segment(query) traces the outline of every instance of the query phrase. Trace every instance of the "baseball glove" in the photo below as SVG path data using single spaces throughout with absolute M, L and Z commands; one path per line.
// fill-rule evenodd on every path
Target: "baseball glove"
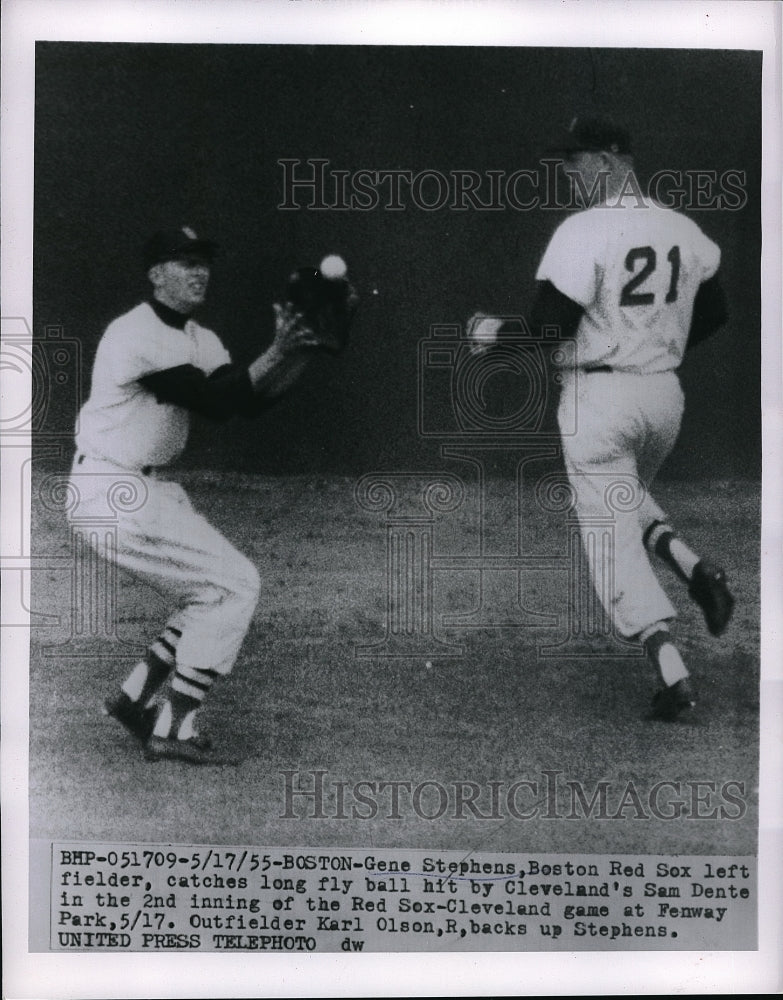
M 341 354 L 347 346 L 350 329 L 358 302 L 358 296 L 352 285 L 344 278 L 326 279 L 316 267 L 297 268 L 289 277 L 286 293 L 287 300 L 296 311 L 302 313 L 308 326 L 313 330 L 318 341 L 314 348 L 336 355 Z

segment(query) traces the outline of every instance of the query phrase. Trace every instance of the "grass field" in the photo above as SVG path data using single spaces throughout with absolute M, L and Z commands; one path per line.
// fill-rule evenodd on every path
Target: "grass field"
M 464 655 L 432 659 L 356 658 L 355 647 L 382 640 L 386 625 L 386 529 L 383 516 L 357 507 L 353 479 L 271 478 L 188 473 L 183 479 L 197 507 L 259 565 L 264 583 L 259 607 L 233 675 L 215 689 L 203 726 L 244 758 L 237 767 L 190 768 L 179 763 L 145 763 L 139 746 L 99 711 L 134 661 L 127 643 L 149 641 L 166 617 L 160 595 L 123 576 L 116 642 L 97 637 L 71 640 L 69 574 L 55 567 L 33 574 L 33 607 L 38 625 L 33 629 L 30 672 L 30 827 L 34 838 L 294 846 L 413 847 L 437 849 L 573 853 L 754 854 L 757 823 L 759 568 L 759 486 L 755 483 L 661 483 L 656 495 L 694 547 L 721 555 L 738 598 L 737 614 L 724 638 L 713 639 L 675 578 L 662 569 L 661 577 L 681 612 L 676 635 L 697 682 L 701 698 L 692 722 L 672 725 L 642 721 L 654 684 L 645 660 L 622 655 L 604 639 L 595 640 L 588 658 L 542 657 L 537 648 L 563 632 L 543 627 L 451 630 L 447 638 L 464 646 Z M 312 818 L 312 806 L 299 799 L 295 817 L 284 818 L 284 769 L 327 772 L 326 782 L 397 781 L 475 782 L 484 790 L 490 782 L 541 781 L 544 770 L 562 771 L 562 780 L 580 782 L 588 794 L 607 781 L 612 803 L 631 782 L 643 801 L 657 781 L 685 782 L 741 782 L 747 807 L 740 819 L 710 817 L 711 805 L 698 807 L 703 818 L 634 819 L 634 805 L 616 818 L 565 818 L 570 808 L 565 786 L 558 791 L 558 819 L 539 809 L 531 819 L 455 817 L 450 807 L 439 819 L 427 819 L 405 804 L 389 819 L 388 796 L 377 796 L 379 815 L 371 819 L 338 818 L 333 794 L 325 801 L 326 818 Z M 564 516 L 546 515 L 531 501 L 525 509 L 522 534 L 529 552 L 561 552 L 565 537 Z M 436 624 L 443 612 L 468 611 L 476 598 L 476 573 L 434 573 Z M 459 513 L 440 515 L 433 526 L 435 552 L 472 549 L 476 532 L 470 495 Z M 526 606 L 566 619 L 567 588 L 564 573 L 527 574 Z M 39 506 L 34 512 L 34 553 L 40 557 L 68 556 L 69 537 L 63 516 Z M 437 807 L 425 795 L 419 812 L 434 813 Z M 492 812 L 485 797 L 479 811 Z

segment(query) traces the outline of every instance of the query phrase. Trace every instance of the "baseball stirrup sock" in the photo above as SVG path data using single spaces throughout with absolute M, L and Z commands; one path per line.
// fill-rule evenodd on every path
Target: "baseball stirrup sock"
M 650 660 L 657 669 L 664 683 L 668 687 L 689 676 L 688 671 L 677 648 L 673 643 L 667 626 L 663 623 L 659 623 L 641 633 L 640 637 L 647 655 Z
M 699 561 L 699 557 L 677 537 L 672 526 L 662 522 L 655 522 L 644 534 L 644 543 L 648 551 L 657 555 L 665 562 L 686 582 L 690 582 L 694 568 Z
M 167 627 L 148 649 L 144 659 L 137 664 L 122 686 L 122 689 L 132 701 L 147 705 L 166 678 L 175 664 L 176 644 L 181 635 L 180 631 L 172 627 Z
M 211 688 L 215 680 L 220 675 L 214 670 L 186 667 L 179 665 L 171 681 L 171 690 L 191 698 L 198 702 L 202 702 Z
M 167 699 L 157 719 L 153 735 L 165 738 L 189 739 L 197 735 L 194 723 L 196 714 L 204 699 L 218 675 L 217 671 L 179 666 L 171 681 Z
M 184 717 L 178 729 L 177 735 L 179 739 L 190 739 L 199 735 L 195 725 L 195 721 L 197 709 L 191 709 Z
M 158 715 L 154 726 L 153 735 L 164 739 L 173 738 L 185 739 L 194 734 L 192 719 L 201 703 L 192 698 L 171 690 Z M 186 723 L 188 723 L 189 732 L 185 733 Z

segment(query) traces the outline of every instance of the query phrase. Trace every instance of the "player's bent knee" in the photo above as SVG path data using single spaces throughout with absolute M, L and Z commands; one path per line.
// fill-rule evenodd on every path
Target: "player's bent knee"
M 254 605 L 258 602 L 261 588 L 261 580 L 259 572 L 255 565 L 248 560 L 243 558 L 241 569 L 240 583 L 241 595 Z
M 236 552 L 231 561 L 231 573 L 222 575 L 212 581 L 215 597 L 215 603 L 235 607 L 241 617 L 246 611 L 251 615 L 258 602 L 261 586 L 260 576 L 255 566 L 241 554 Z M 205 598 L 202 593 L 202 603 Z

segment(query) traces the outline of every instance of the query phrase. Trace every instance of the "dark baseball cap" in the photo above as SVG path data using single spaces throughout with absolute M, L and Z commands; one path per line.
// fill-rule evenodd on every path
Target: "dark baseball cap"
M 550 153 L 567 155 L 577 152 L 608 152 L 623 155 L 631 154 L 631 142 L 627 129 L 607 117 L 601 116 L 583 117 L 578 115 L 572 121 L 568 129 L 550 148 Z
M 193 229 L 185 225 L 179 229 L 161 230 L 153 234 L 145 244 L 143 253 L 145 270 L 157 264 L 187 256 L 201 257 L 208 262 L 212 261 L 218 250 L 218 244 L 213 241 L 199 238 Z

